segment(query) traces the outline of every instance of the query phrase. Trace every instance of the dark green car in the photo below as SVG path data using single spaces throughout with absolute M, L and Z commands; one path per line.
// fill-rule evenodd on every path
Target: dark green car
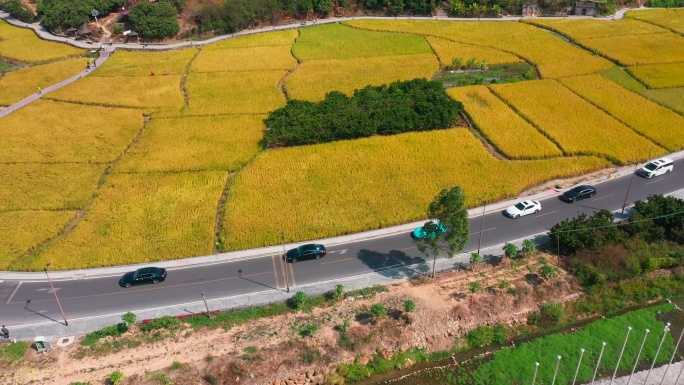
M 293 263 L 297 262 L 298 260 L 313 259 L 319 259 L 327 254 L 325 246 L 318 244 L 306 244 L 294 249 L 289 250 L 286 254 L 286 261 Z
M 150 267 L 139 269 L 133 272 L 126 273 L 120 280 L 119 285 L 123 287 L 129 288 L 133 285 L 145 284 L 149 283 L 156 284 L 165 280 L 167 273 L 166 269 L 162 268 Z

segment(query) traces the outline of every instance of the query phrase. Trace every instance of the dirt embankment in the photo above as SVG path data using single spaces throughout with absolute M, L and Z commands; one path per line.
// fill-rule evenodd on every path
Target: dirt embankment
M 425 279 L 391 286 L 389 292 L 369 299 L 343 300 L 330 307 L 316 309 L 309 313 L 291 314 L 259 320 L 228 330 L 196 330 L 186 327 L 166 338 L 150 336 L 140 346 L 113 353 L 90 354 L 79 359 L 78 344 L 57 348 L 45 355 L 37 356 L 31 351 L 23 362 L 11 367 L 0 368 L 0 382 L 7 385 L 42 384 L 68 385 L 78 381 L 89 381 L 93 384 L 101 383 L 112 371 L 119 370 L 126 376 L 122 384 L 280 384 L 331 383 L 335 380 L 334 369 L 341 363 L 352 363 L 356 356 L 363 363 L 374 354 L 380 353 L 387 357 L 413 347 L 423 347 L 432 352 L 452 348 L 456 339 L 480 324 L 512 324 L 525 322 L 528 313 L 537 309 L 539 303 L 571 298 L 580 293 L 577 282 L 563 271 L 554 279 L 545 282 L 536 275 L 540 264 L 536 257 L 521 261 L 506 261 L 496 266 L 484 264 L 472 270 L 452 272 L 438 276 L 436 280 Z M 369 314 L 369 307 L 377 303 L 384 304 L 389 314 L 376 322 Z M 341 347 L 336 326 L 341 324 L 349 318 L 349 341 Z M 311 337 L 302 337 L 299 332 L 303 325 L 318 325 L 318 329 Z M 416 305 L 415 312 L 404 314 L 403 302 L 412 299 Z M 473 295 L 470 282 L 479 282 L 483 289 Z

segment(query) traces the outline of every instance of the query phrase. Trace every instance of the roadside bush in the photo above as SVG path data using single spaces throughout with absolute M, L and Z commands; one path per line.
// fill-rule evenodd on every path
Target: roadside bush
M 156 319 L 146 324 L 141 325 L 140 329 L 145 332 L 149 332 L 161 329 L 177 330 L 180 327 L 181 321 L 175 317 L 169 316 L 165 316 Z
M 478 282 L 471 282 L 469 285 L 471 293 L 476 293 L 482 290 L 482 285 Z
M 291 297 L 288 303 L 293 309 L 298 310 L 303 310 L 308 309 L 309 305 L 310 299 L 306 293 L 301 291 L 297 291 L 293 297 Z
M 81 341 L 81 345 L 88 346 L 95 344 L 99 339 L 110 336 L 113 337 L 119 337 L 129 329 L 124 323 L 118 323 L 120 324 L 108 326 L 104 328 L 95 331 L 86 335 L 84 339 Z
M 387 315 L 387 309 L 381 304 L 375 304 L 370 307 L 370 311 L 373 316 L 377 318 L 380 318 L 386 315 Z
M 109 381 L 114 385 L 118 385 L 123 379 L 124 378 L 124 374 L 120 371 L 117 370 L 117 371 L 112 372 L 108 377 Z
M 466 334 L 466 342 L 470 348 L 478 348 L 483 347 L 489 344 L 493 341 L 494 334 L 493 329 L 487 326 L 482 325 L 478 325 L 477 327 Z
M 342 331 L 339 333 L 338 340 L 338 345 L 343 349 L 349 351 L 353 351 L 354 349 L 354 344 L 350 335 L 346 331 Z
M 302 353 L 301 357 L 303 362 L 306 364 L 311 364 L 317 361 L 321 357 L 321 353 L 318 349 L 310 348 L 306 348 Z
M 403 306 L 405 312 L 414 312 L 416 309 L 416 305 L 414 301 L 412 300 L 405 300 Z
M 559 323 L 563 316 L 564 312 L 564 308 L 562 304 L 556 303 L 547 303 L 540 305 L 540 325 L 548 327 L 549 326 L 553 326 Z
M 380 293 L 385 293 L 389 291 L 386 285 L 374 285 L 371 287 L 350 291 L 346 293 L 346 298 L 353 298 L 357 297 L 366 298 L 370 298 Z
M 345 378 L 345 380 L 350 382 L 359 381 L 366 378 L 370 376 L 371 372 L 366 366 L 355 363 L 353 364 L 341 364 L 337 371 Z
M 314 324 L 307 324 L 309 325 L 304 325 L 300 327 L 299 332 L 300 336 L 304 337 L 308 337 L 312 336 L 318 331 L 319 327 L 318 325 Z
M 544 280 L 548 280 L 556 277 L 557 273 L 555 269 L 551 266 L 547 264 L 545 264 L 540 267 L 538 272 L 539 276 L 543 278 Z
M 441 84 L 423 79 L 394 82 L 388 85 L 366 87 L 355 91 L 353 96 L 349 97 L 338 91 L 329 92 L 323 101 L 317 103 L 298 100 L 289 100 L 286 106 L 271 112 L 265 122 L 268 128 L 264 135 L 263 144 L 266 148 L 275 147 L 312 144 L 380 135 L 392 135 L 412 131 L 421 131 L 452 127 L 456 122 L 462 104 L 449 98 Z
M 508 340 L 508 331 L 505 325 L 501 324 L 497 324 L 493 329 L 492 334 L 492 341 L 498 344 L 503 344 L 507 342 Z
M 506 243 L 503 248 L 504 254 L 505 257 L 511 259 L 515 258 L 517 256 L 518 250 L 517 246 L 514 246 L 516 245 L 510 243 Z

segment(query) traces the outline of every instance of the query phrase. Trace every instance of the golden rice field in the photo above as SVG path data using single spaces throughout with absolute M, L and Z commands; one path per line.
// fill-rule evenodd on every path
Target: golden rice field
M 291 45 L 294 40 L 299 36 L 299 30 L 293 30 L 278 31 L 254 34 L 245 36 L 240 36 L 223 40 L 219 42 L 204 46 L 202 50 L 223 49 L 230 48 L 249 47 L 272 46 L 287 45 Z
M 0 56 L 28 63 L 40 63 L 84 55 L 87 51 L 65 44 L 45 41 L 41 39 L 35 34 L 33 30 L 15 27 L 10 25 L 4 21 L 0 19 Z
M 40 270 L 49 261 L 54 269 L 87 268 L 183 258 L 188 256 L 207 255 L 213 251 L 217 204 L 228 178 L 227 172 L 210 172 L 131 174 L 111 174 L 86 214 L 72 231 L 57 240 L 32 258 L 17 264 L 17 268 L 29 270 Z
M 434 54 L 421 54 L 423 55 L 385 56 L 373 58 L 342 59 L 334 60 L 315 60 L 303 62 L 285 79 L 284 86 L 289 98 L 315 101 L 322 100 L 326 93 L 335 90 L 351 95 L 355 89 L 363 88 L 367 85 L 380 85 L 399 80 L 408 80 L 416 78 L 422 78 L 431 79 L 440 66 Z
M 628 20 L 618 22 L 533 20 L 577 39 L 611 59 L 636 66 L 629 71 L 648 85 L 679 88 L 646 89 L 623 69 L 540 28 L 523 22 L 453 22 L 442 20 L 351 20 L 336 24 L 232 38 L 198 48 L 164 52 L 116 52 L 107 63 L 80 80 L 0 120 L 0 231 L 12 234 L 0 240 L 0 269 L 40 270 L 48 260 L 59 270 L 155 261 L 211 254 L 217 241 L 229 250 L 278 244 L 283 229 L 289 242 L 315 239 L 390 226 L 424 218 L 427 204 L 442 187 L 463 186 L 472 207 L 478 195 L 490 202 L 517 195 L 520 191 L 548 180 L 577 175 L 631 160 L 645 160 L 684 147 L 684 118 L 666 108 L 684 113 L 684 88 L 675 80 L 684 77 L 675 63 L 684 63 L 684 38 L 642 21 Z M 451 97 L 463 102 L 467 113 L 487 141 L 512 160 L 495 159 L 469 130 L 461 128 L 343 141 L 312 146 L 261 150 L 265 114 L 286 104 L 285 93 L 292 99 L 321 100 L 328 91 L 336 90 L 351 94 L 354 89 L 418 77 L 432 78 L 441 65 L 449 65 L 454 58 L 485 60 L 490 64 L 529 61 L 546 80 L 448 89 Z M 80 71 L 85 57 L 17 71 L 0 79 L 0 104 L 32 93 L 41 84 L 69 76 L 70 62 Z M 29 46 L 38 40 L 32 32 L 10 28 L 0 21 L 0 56 L 9 43 Z M 56 237 L 85 206 L 89 208 L 72 229 Z M 230 174 L 234 172 L 223 209 L 218 205 Z M 43 55 L 33 44 L 31 51 L 22 46 L 18 54 Z M 219 240 L 215 235 L 218 213 L 222 214 Z M 151 120 L 144 126 L 143 113 L 152 114 Z M 49 49 L 69 47 L 50 43 Z
M 440 62 L 443 67 L 452 65 L 453 59 L 457 58 L 461 59 L 464 65 L 469 59 L 475 59 L 479 61 L 485 60 L 488 65 L 515 63 L 524 61 L 520 58 L 507 52 L 492 48 L 462 43 L 442 38 L 427 36 L 426 38 L 432 48 L 437 55 Z
M 642 82 L 648 85 L 649 88 L 667 88 L 684 87 L 684 62 L 678 62 L 678 63 L 643 65 L 628 68 L 628 70 L 631 74 Z
M 167 76 L 117 76 L 101 77 L 87 76 L 45 96 L 45 98 L 62 101 L 107 106 L 121 107 L 142 109 L 145 113 L 151 113 L 160 110 L 174 110 L 178 111 L 185 105 L 180 89 L 181 75 L 169 75 Z
M 38 87 L 45 88 L 77 74 L 83 70 L 83 63 L 82 59 L 70 59 L 42 65 L 33 66 L 14 71 L 9 72 L 0 77 L 0 105 L 8 106 L 17 102 L 32 94 L 37 92 Z
M 278 87 L 278 83 L 285 77 L 288 71 L 280 70 L 271 71 L 245 71 L 239 72 L 189 73 L 185 86 L 189 102 L 187 113 L 189 115 L 244 114 L 265 114 L 272 110 L 282 107 L 286 102 L 285 96 Z
M 146 127 L 138 142 L 122 160 L 116 169 L 120 172 L 180 171 L 203 170 L 221 170 L 232 171 L 242 166 L 260 151 L 259 142 L 263 137 L 265 115 L 229 115 L 223 116 L 173 118 L 175 119 L 154 118 Z
M 104 64 L 92 72 L 92 76 L 110 77 L 137 76 L 148 76 L 153 72 L 158 76 L 163 76 L 164 70 L 170 75 L 183 75 L 186 71 L 187 66 L 198 52 L 196 49 L 182 49 L 184 50 L 163 51 L 159 52 L 149 51 L 134 51 L 116 50 Z
M 598 72 L 615 67 L 613 63 L 599 56 L 589 56 L 576 60 L 570 60 L 544 63 L 537 65 L 537 69 L 542 77 L 551 79 L 575 76 L 590 74 Z
M 684 114 L 684 86 L 679 88 L 661 89 L 654 89 L 644 90 L 639 93 L 667 107 Z
M 431 54 L 432 50 L 424 37 L 412 34 L 401 33 L 373 32 L 365 30 L 352 28 L 341 24 L 327 24 L 319 26 L 301 29 L 299 38 L 291 51 L 299 61 L 345 59 L 366 57 L 373 58 L 381 56 L 391 56 L 408 55 Z
M 0 239 L 0 270 L 8 270 L 12 269 L 12 265 L 17 261 L 25 254 L 47 240 L 55 236 L 76 214 L 74 211 L 55 211 L 33 210 L 27 210 L 23 211 L 18 211 L 0 212 L 0 233 L 4 235 Z
M 515 22 L 469 22 L 465 23 L 451 22 L 444 20 L 351 20 L 343 23 L 357 28 L 369 30 L 413 33 L 421 35 L 438 37 L 458 41 L 463 43 L 495 48 L 518 56 L 534 64 L 555 63 L 584 59 L 592 56 L 586 51 L 572 45 L 548 32 L 528 24 Z
M 231 250 L 278 244 L 281 229 L 285 229 L 286 241 L 314 239 L 390 226 L 424 218 L 427 205 L 440 189 L 460 185 L 467 194 L 467 206 L 475 206 L 478 195 L 489 201 L 516 195 L 525 188 L 553 178 L 580 174 L 608 166 L 608 161 L 593 157 L 558 158 L 553 160 L 501 161 L 487 153 L 480 142 L 466 129 L 449 129 L 428 132 L 412 133 L 266 151 L 233 178 L 221 235 L 223 246 Z
M 584 98 L 635 130 L 671 152 L 675 152 L 684 149 L 684 117 L 667 108 L 663 107 L 636 93 L 630 91 L 599 75 L 588 75 L 580 77 L 562 79 L 561 83 L 577 94 Z
M 96 189 L 97 184 L 105 169 L 104 165 L 75 163 L 52 164 L 28 163 L 26 164 L 0 164 L 0 179 L 4 182 L 0 183 L 0 211 L 29 210 L 76 210 L 84 208 Z
M 536 129 L 518 115 L 497 97 L 488 90 L 486 86 L 451 87 L 447 91 L 450 97 L 463 103 L 470 120 L 496 149 L 507 157 L 514 159 L 523 159 L 542 158 L 563 155 L 559 148 Z
M 681 34 L 684 34 L 684 11 L 681 9 L 650 9 L 648 10 L 633 10 L 626 13 L 624 17 L 634 19 L 638 18 L 643 21 L 647 22 L 670 29 Z
M 668 31 L 655 25 L 631 19 L 612 20 L 576 19 L 556 19 L 534 18 L 526 18 L 524 22 L 544 28 L 552 30 L 574 39 L 599 38 L 628 35 L 637 35 L 663 33 L 669 32 Z
M 198 57 L 193 61 L 191 70 L 194 72 L 220 72 L 262 70 L 292 70 L 297 64 L 297 60 L 291 55 L 291 45 L 250 47 L 219 50 L 202 50 Z
M 143 118 L 140 110 L 116 109 L 93 106 L 88 106 L 44 100 L 38 100 L 0 119 L 0 163 L 47 163 L 68 162 L 91 163 L 108 163 L 114 161 L 131 143 L 143 125 Z
M 572 154 L 603 155 L 623 164 L 630 160 L 644 160 L 664 154 L 665 150 L 639 135 L 631 129 L 553 80 L 538 80 L 517 83 L 494 85 L 489 87 L 494 93 L 503 99 L 560 145 L 564 152 Z
M 624 66 L 631 66 L 647 64 L 680 62 L 684 62 L 684 37 L 676 34 L 668 32 L 656 34 L 615 36 L 607 38 L 594 38 L 578 39 L 578 42 L 589 49 L 596 50 L 606 57 L 616 61 Z

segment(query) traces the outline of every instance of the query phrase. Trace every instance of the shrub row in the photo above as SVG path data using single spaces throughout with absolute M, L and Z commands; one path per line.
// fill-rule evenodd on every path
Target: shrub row
M 318 103 L 298 100 L 290 100 L 285 107 L 271 112 L 265 122 L 268 128 L 264 136 L 263 144 L 267 147 L 289 146 L 312 144 L 380 135 L 389 135 L 413 131 L 420 131 L 450 127 L 456 123 L 458 114 L 463 105 L 449 98 L 440 83 L 423 79 L 406 80 L 380 86 L 367 86 L 360 90 L 355 90 L 353 96 L 349 97 L 338 91 L 329 92 L 323 101 Z

